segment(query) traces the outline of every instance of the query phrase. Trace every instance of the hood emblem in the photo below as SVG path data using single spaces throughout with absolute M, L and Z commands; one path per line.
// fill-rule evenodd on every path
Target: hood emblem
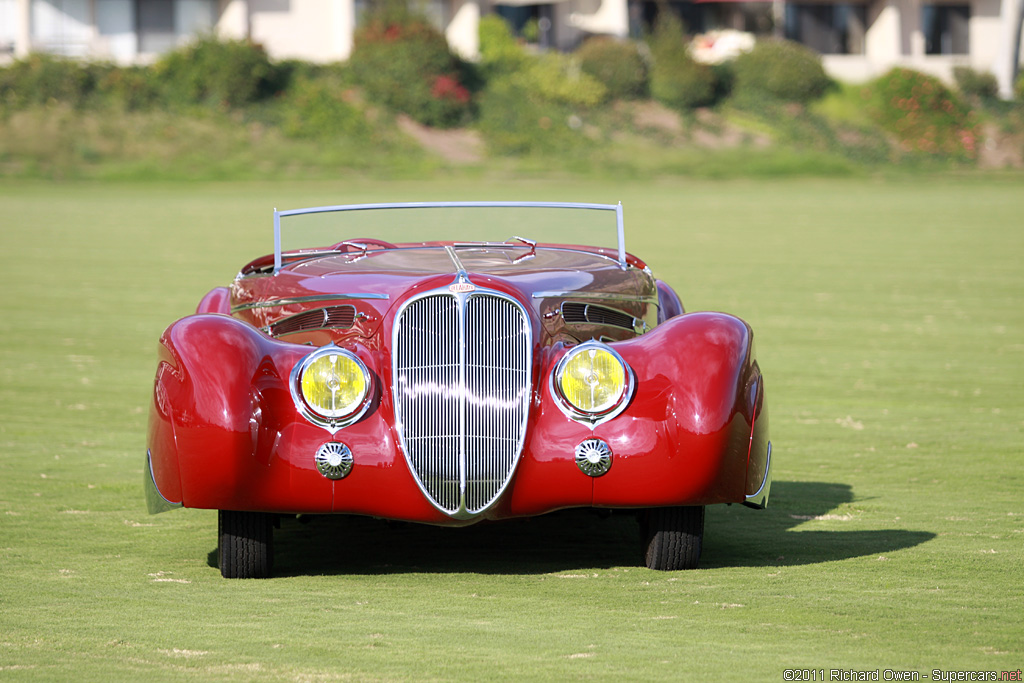
M 476 290 L 476 286 L 472 283 L 467 281 L 459 281 L 449 285 L 448 288 L 449 292 L 454 293 L 468 293 Z

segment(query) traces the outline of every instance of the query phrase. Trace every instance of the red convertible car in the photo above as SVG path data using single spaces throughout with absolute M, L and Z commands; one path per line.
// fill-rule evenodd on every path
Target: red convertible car
M 769 501 L 771 457 L 763 379 L 755 357 L 752 330 L 743 320 L 721 313 L 685 312 L 676 293 L 624 247 L 622 205 L 509 202 L 453 202 L 330 206 L 274 212 L 274 253 L 247 263 L 229 286 L 210 290 L 193 314 L 172 324 L 161 336 L 149 426 L 145 477 L 148 508 L 154 513 L 181 506 L 219 510 L 219 564 L 223 577 L 267 577 L 272 573 L 274 523 L 281 514 L 348 514 L 449 526 L 537 515 L 564 508 L 583 507 L 634 511 L 639 516 L 646 567 L 662 570 L 695 568 L 701 554 L 705 505 L 739 503 L 761 509 Z M 600 247 L 528 239 L 567 234 Z M 421 241 L 434 217 L 445 239 Z M 390 231 L 414 238 L 384 242 Z

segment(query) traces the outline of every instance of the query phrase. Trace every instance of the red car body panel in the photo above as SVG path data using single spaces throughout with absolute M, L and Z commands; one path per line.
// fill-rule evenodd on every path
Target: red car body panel
M 295 513 L 350 513 L 437 524 L 465 525 L 435 509 L 421 493 L 400 448 L 389 391 L 391 370 L 390 351 L 381 343 L 350 344 L 375 379 L 372 405 L 362 419 L 333 436 L 307 421 L 295 410 L 288 384 L 290 371 L 310 350 L 308 346 L 275 340 L 243 321 L 216 314 L 201 314 L 178 321 L 163 334 L 150 423 L 150 450 L 155 484 L 166 500 L 189 507 Z M 754 360 L 749 326 L 735 317 L 714 313 L 693 313 L 671 319 L 645 336 L 612 344 L 635 373 L 637 390 L 623 414 L 593 428 L 570 419 L 557 406 L 550 375 L 566 349 L 560 342 L 535 357 L 532 406 L 524 448 L 513 479 L 501 500 L 482 517 L 491 519 L 539 514 L 568 506 L 637 507 L 743 502 L 762 483 L 766 462 L 761 454 L 766 428 L 760 372 Z M 315 468 L 312 455 L 320 445 L 329 440 L 344 441 L 356 459 L 351 475 L 337 482 L 322 477 Z M 606 441 L 615 452 L 611 471 L 595 479 L 576 468 L 572 453 L 577 444 L 593 435 Z M 203 300 L 221 301 L 220 293 Z M 375 340 L 390 338 L 386 331 Z

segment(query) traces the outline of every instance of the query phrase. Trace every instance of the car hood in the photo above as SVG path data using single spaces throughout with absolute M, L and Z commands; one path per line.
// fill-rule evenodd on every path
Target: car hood
M 566 299 L 610 302 L 641 318 L 655 295 L 653 280 L 646 268 L 622 267 L 613 250 L 552 245 L 537 246 L 501 245 L 446 245 L 408 245 L 400 248 L 318 256 L 287 265 L 274 275 L 244 275 L 237 278 L 232 289 L 232 311 L 260 327 L 308 309 L 325 306 L 325 301 L 350 299 L 371 306 L 378 312 L 377 321 L 407 296 L 446 284 L 445 276 L 455 279 L 461 270 L 478 287 L 493 288 L 513 295 L 542 318 Z

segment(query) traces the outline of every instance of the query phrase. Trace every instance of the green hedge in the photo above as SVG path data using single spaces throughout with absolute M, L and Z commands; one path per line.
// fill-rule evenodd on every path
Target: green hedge
M 498 155 L 547 155 L 564 153 L 579 149 L 588 142 L 582 131 L 582 119 L 573 108 L 565 104 L 542 98 L 520 79 L 506 77 L 493 80 L 480 95 L 478 127 L 489 149 Z
M 535 58 L 523 69 L 509 76 L 514 80 L 526 91 L 530 92 L 532 97 L 550 102 L 576 107 L 589 108 L 599 105 L 607 99 L 608 91 L 599 81 L 583 71 L 574 57 L 554 52 L 549 52 Z
M 582 70 L 604 85 L 610 97 L 618 99 L 636 99 L 644 97 L 648 94 L 648 66 L 641 54 L 638 46 L 635 42 L 608 38 L 590 38 L 576 52 Z
M 14 109 L 55 102 L 59 102 L 75 107 L 82 107 L 94 101 L 99 83 L 112 68 L 106 65 L 89 63 L 41 54 L 34 54 L 25 59 L 17 61 L 8 67 L 0 70 L 0 103 Z
M 159 84 L 150 67 L 120 67 L 108 69 L 99 80 L 97 87 L 98 101 L 108 105 L 130 110 L 143 110 L 151 108 L 166 100 L 161 93 Z
M 373 134 L 373 130 L 360 103 L 353 90 L 338 78 L 326 75 L 318 77 L 299 77 L 280 102 L 281 126 L 284 133 L 293 138 L 327 139 L 338 138 L 367 138 Z
M 198 105 L 239 108 L 267 99 L 287 87 L 288 70 L 272 64 L 262 47 L 245 41 L 220 41 L 207 36 L 192 44 L 165 54 L 151 67 L 121 67 L 105 63 L 85 62 L 39 54 L 34 54 L 0 71 L 0 103 L 15 109 L 58 101 L 76 108 L 114 106 L 131 110 L 159 106 L 169 108 Z
M 995 99 L 998 95 L 998 83 L 994 75 L 988 72 L 980 72 L 968 67 L 958 66 L 953 68 L 953 76 L 958 88 L 963 95 L 983 99 Z
M 783 40 L 759 40 L 751 52 L 741 54 L 733 64 L 734 77 L 733 94 L 741 102 L 755 103 L 766 98 L 790 102 L 807 103 L 824 95 L 831 85 L 831 81 L 825 73 L 819 54 L 795 42 Z
M 650 92 L 652 97 L 669 107 L 684 111 L 715 102 L 716 90 L 715 73 L 709 66 L 696 62 L 689 53 L 689 46 L 682 22 L 670 12 L 666 11 L 660 15 L 650 42 L 653 63 L 650 73 Z
M 479 67 L 485 80 L 511 74 L 528 65 L 531 58 L 526 52 L 512 33 L 507 22 L 498 15 L 493 14 L 481 17 L 478 28 L 480 57 Z
M 162 102 L 169 104 L 201 104 L 232 108 L 242 107 L 264 99 L 280 91 L 285 85 L 262 46 L 247 41 L 233 40 L 224 41 L 208 36 L 180 49 L 165 54 L 153 65 L 152 73 L 159 85 Z

